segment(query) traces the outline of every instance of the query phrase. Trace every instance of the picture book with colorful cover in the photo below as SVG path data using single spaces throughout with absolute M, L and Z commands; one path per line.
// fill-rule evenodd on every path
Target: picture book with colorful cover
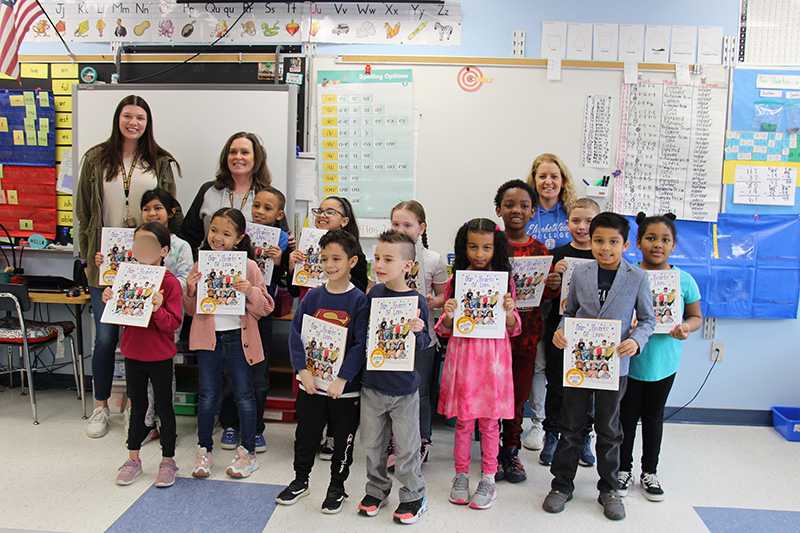
M 415 258 L 411 269 L 405 276 L 407 286 L 411 289 L 416 291 L 425 296 L 427 292 L 426 285 L 426 273 L 424 269 L 423 253 L 424 247 L 421 242 L 417 242 L 415 246 Z
M 566 302 L 569 290 L 569 284 L 575 267 L 580 264 L 594 262 L 594 259 L 587 259 L 571 257 L 564 258 L 567 262 L 567 267 L 562 276 L 559 310 L 560 314 L 563 315 L 566 306 Z
M 565 334 L 567 341 L 567 347 L 564 351 L 564 370 L 563 387 L 568 388 L 582 388 L 604 390 L 619 390 L 619 360 L 616 351 L 620 343 L 621 320 L 606 320 L 565 318 Z
M 533 256 L 531 257 L 511 257 L 510 261 L 512 268 L 512 278 L 515 284 L 516 296 L 516 306 L 518 310 L 531 309 L 540 305 L 545 286 L 544 282 L 549 272 L 553 256 Z
M 247 278 L 247 253 L 243 251 L 215 251 L 199 250 L 198 255 L 198 271 L 202 274 L 197 286 L 197 305 L 196 312 L 200 314 L 245 315 L 246 296 L 234 288 L 234 283 Z
M 306 227 L 302 229 L 300 241 L 297 248 L 305 254 L 305 261 L 296 264 L 292 284 L 294 285 L 312 288 L 325 284 L 327 280 L 323 272 L 320 257 L 320 249 L 319 242 L 321 238 L 327 231 L 319 229 Z
M 100 285 L 113 285 L 119 266 L 125 263 L 136 263 L 132 251 L 135 229 L 131 228 L 120 228 L 102 227 L 100 252 L 103 256 L 103 262 L 99 268 L 99 275 Z
M 166 268 L 162 266 L 156 266 L 127 263 L 121 263 L 112 286 L 113 297 L 107 301 L 101 319 L 101 323 L 115 324 L 124 326 L 147 327 L 153 311 L 152 298 L 153 293 L 160 288 Z
M 680 272 L 676 270 L 647 270 L 652 293 L 654 314 L 657 322 L 653 333 L 669 333 L 674 327 L 682 322 L 683 313 L 680 283 Z
M 250 236 L 255 254 L 255 260 L 258 265 L 267 286 L 271 284 L 273 270 L 275 263 L 273 259 L 267 256 L 267 250 L 272 246 L 278 246 L 281 232 L 281 228 L 252 223 L 247 223 L 246 229 L 246 233 Z
M 347 328 L 309 315 L 304 315 L 302 324 L 301 337 L 305 351 L 306 361 L 306 366 L 315 378 L 317 388 L 322 391 L 326 390 L 337 377 L 345 355 L 347 336 Z
M 374 298 L 371 302 L 370 318 L 367 345 L 367 370 L 406 371 L 414 371 L 414 366 L 416 336 L 411 330 L 411 321 L 417 317 L 417 312 L 419 299 L 416 295 L 411 297 Z
M 506 318 L 503 306 L 503 298 L 509 291 L 507 272 L 465 270 L 456 272 L 456 284 L 454 296 L 458 303 L 454 318 L 454 328 L 453 335 L 457 337 L 502 339 L 506 334 Z

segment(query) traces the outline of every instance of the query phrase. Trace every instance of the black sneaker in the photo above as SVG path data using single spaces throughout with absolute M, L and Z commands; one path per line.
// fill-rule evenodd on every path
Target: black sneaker
M 384 506 L 388 503 L 386 499 L 382 500 L 370 495 L 365 495 L 359 505 L 358 514 L 363 516 L 374 517 L 379 513 L 380 508 Z
M 620 470 L 618 473 L 618 482 L 619 488 L 617 492 L 621 497 L 625 497 L 628 493 L 628 489 L 633 485 L 634 479 L 630 471 L 624 471 Z
M 412 524 L 417 522 L 422 514 L 427 508 L 425 496 L 418 500 L 410 502 L 401 502 L 393 514 L 393 518 L 395 522 L 405 524 Z
M 650 501 L 659 502 L 664 500 L 664 492 L 655 473 L 646 473 L 642 472 L 640 478 L 640 483 L 644 492 L 645 497 Z
M 348 497 L 343 488 L 337 487 L 329 486 L 326 497 L 322 505 L 321 512 L 325 514 L 336 514 L 340 512 L 345 499 Z
M 501 449 L 499 456 L 500 463 L 502 464 L 502 469 L 504 473 L 505 480 L 511 483 L 518 483 L 526 480 L 527 476 L 524 467 L 519 458 L 519 448 L 515 447 L 510 447 Z
M 283 505 L 292 505 L 297 502 L 298 499 L 307 495 L 308 493 L 308 482 L 295 479 L 276 497 L 276 503 Z

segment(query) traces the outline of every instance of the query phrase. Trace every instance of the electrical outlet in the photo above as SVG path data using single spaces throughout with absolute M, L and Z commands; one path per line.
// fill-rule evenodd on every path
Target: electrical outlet
M 712 343 L 711 360 L 714 361 L 723 361 L 725 352 L 725 343 L 717 341 Z

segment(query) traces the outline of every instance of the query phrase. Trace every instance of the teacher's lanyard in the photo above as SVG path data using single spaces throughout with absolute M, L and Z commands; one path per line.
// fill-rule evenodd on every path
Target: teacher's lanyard
M 241 211 L 243 210 L 245 206 L 250 193 L 252 189 L 251 189 L 243 196 L 241 201 L 240 210 Z M 230 205 L 233 209 L 234 205 L 233 201 L 234 195 L 233 191 L 229 189 L 229 193 Z
M 132 177 L 132 176 L 137 160 L 134 156 L 129 171 L 126 173 L 124 166 L 124 162 L 121 162 L 123 183 L 124 190 L 126 201 L 126 217 L 125 222 L 128 227 L 135 227 L 135 219 L 131 214 L 129 208 L 129 195 Z

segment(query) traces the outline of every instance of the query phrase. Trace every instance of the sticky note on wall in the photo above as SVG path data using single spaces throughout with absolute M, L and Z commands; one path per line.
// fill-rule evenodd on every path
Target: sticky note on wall
M 70 146 L 72 143 L 72 129 L 56 129 L 56 144 L 62 146 Z
M 78 83 L 78 79 L 53 79 L 52 82 L 52 87 L 54 95 L 70 95 L 72 92 L 72 85 Z
M 62 211 L 71 211 L 73 207 L 73 199 L 72 195 L 59 193 L 57 196 L 57 210 Z
M 70 227 L 73 226 L 73 211 L 57 211 L 57 226 L 66 226 Z
M 2 133 L 8 132 L 8 124 L 7 117 L 0 117 L 0 132 L 4 132 Z
M 24 78 L 47 79 L 48 75 L 48 64 L 30 63 L 22 63 L 20 67 L 20 76 Z
M 55 112 L 72 112 L 72 96 L 55 96 L 54 99 Z
M 57 128 L 72 128 L 72 113 L 61 113 L 57 112 L 55 115 L 55 122 Z

